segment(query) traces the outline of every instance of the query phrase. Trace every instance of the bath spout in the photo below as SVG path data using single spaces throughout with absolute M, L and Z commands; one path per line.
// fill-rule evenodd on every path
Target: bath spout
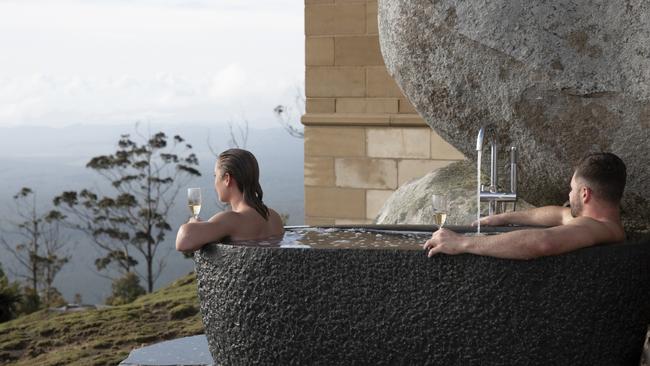
M 494 128 L 488 128 L 487 132 L 490 136 L 491 153 L 490 176 L 490 185 L 485 190 L 479 181 L 478 194 L 478 198 L 479 202 L 489 202 L 489 215 L 497 214 L 504 211 L 505 203 L 510 202 L 516 202 L 517 198 L 517 152 L 516 147 L 510 147 L 510 192 L 499 192 L 498 183 L 498 144 Z M 480 155 L 482 151 L 486 132 L 486 128 L 482 127 L 479 131 L 477 138 L 477 151 Z M 480 178 L 480 166 L 478 166 L 478 175 Z

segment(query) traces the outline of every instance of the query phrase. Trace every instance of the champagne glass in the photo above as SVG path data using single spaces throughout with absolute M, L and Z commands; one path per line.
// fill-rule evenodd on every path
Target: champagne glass
M 446 220 L 448 212 L 448 200 L 446 196 L 438 194 L 434 194 L 432 197 L 433 219 L 435 224 L 440 228 L 442 228 Z
M 201 208 L 201 188 L 188 188 L 188 205 L 193 217 L 196 219 L 198 219 Z

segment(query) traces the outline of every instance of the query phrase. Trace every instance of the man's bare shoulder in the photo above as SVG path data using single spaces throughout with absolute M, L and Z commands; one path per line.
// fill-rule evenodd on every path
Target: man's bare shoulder
M 593 236 L 596 242 L 600 243 L 624 241 L 625 237 L 625 234 L 621 223 L 609 220 L 600 220 L 586 216 L 581 216 L 572 218 L 564 224 L 567 226 L 585 230 L 588 235 Z

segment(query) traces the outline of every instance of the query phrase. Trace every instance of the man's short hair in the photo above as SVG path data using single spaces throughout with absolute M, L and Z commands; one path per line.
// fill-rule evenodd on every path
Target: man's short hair
M 576 166 L 575 171 L 576 178 L 580 178 L 586 181 L 587 185 L 594 191 L 597 196 L 611 203 L 619 203 L 622 197 L 626 182 L 626 167 L 623 161 L 617 155 L 610 153 L 591 153 L 582 158 Z

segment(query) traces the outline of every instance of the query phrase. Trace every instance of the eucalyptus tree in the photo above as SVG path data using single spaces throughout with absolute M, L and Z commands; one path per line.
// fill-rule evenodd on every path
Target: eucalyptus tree
M 93 157 L 86 166 L 96 172 L 110 184 L 111 194 L 97 192 L 91 189 L 84 189 L 80 191 L 67 191 L 54 198 L 54 202 L 63 212 L 77 219 L 70 225 L 86 234 L 100 250 L 102 256 L 96 259 L 95 264 L 98 270 L 103 271 L 115 268 L 123 275 L 127 275 L 133 271 L 145 281 L 148 292 L 152 292 L 154 284 L 165 265 L 164 259 L 157 259 L 159 249 L 171 227 L 167 220 L 175 199 L 181 189 L 194 177 L 200 176 L 197 157 L 192 151 L 192 146 L 186 143 L 182 137 L 176 135 L 171 140 L 162 132 L 147 136 L 139 135 L 140 142 L 132 140 L 129 134 L 121 135 L 117 150 L 112 154 Z M 136 268 L 140 260 L 144 260 L 147 273 L 140 273 Z
M 10 283 L 3 270 L 0 264 L 0 323 L 13 319 L 17 316 L 22 297 L 18 283 Z
M 61 224 L 65 217 L 62 213 L 56 210 L 42 211 L 37 208 L 37 195 L 33 190 L 24 186 L 13 198 L 18 219 L 13 221 L 9 220 L 10 228 L 6 229 L 7 233 L 12 234 L 12 238 L 0 237 L 0 242 L 14 258 L 16 265 L 22 269 L 17 272 L 18 277 L 22 278 L 27 282 L 26 297 L 33 304 L 34 310 L 39 307 L 40 300 L 43 300 L 48 307 L 55 296 L 61 298 L 53 284 L 56 276 L 63 267 L 68 262 L 70 257 L 64 253 L 64 248 L 68 243 L 68 239 L 61 234 Z

